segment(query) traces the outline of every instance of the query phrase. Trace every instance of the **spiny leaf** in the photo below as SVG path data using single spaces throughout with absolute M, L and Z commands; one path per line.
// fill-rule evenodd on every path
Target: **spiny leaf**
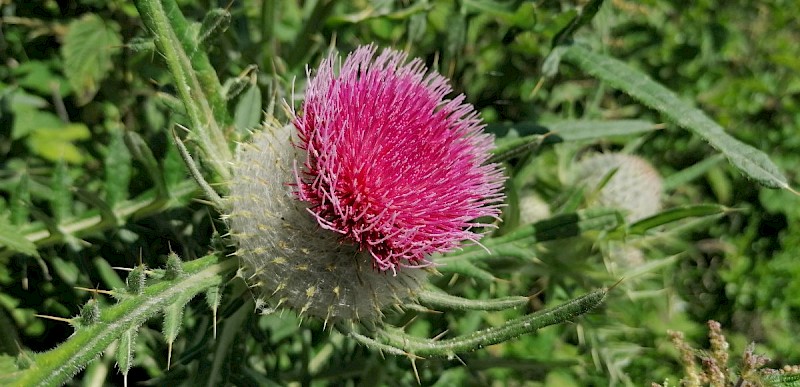
M 99 321 L 100 315 L 100 309 L 97 301 L 93 299 L 89 299 L 81 308 L 80 313 L 80 321 L 82 325 L 91 325 Z
M 119 370 L 124 376 L 126 380 L 126 386 L 127 384 L 127 374 L 132 366 L 133 354 L 135 347 L 135 340 L 138 333 L 138 327 L 134 327 L 123 332 L 119 338 L 116 356 L 117 366 Z
M 148 38 L 134 37 L 125 45 L 127 49 L 133 52 L 146 51 L 151 51 L 155 50 L 155 44 L 152 38 Z
M 732 137 L 720 126 L 699 109 L 682 100 L 673 92 L 640 71 L 616 59 L 603 54 L 594 52 L 580 44 L 572 44 L 564 54 L 564 58 L 590 74 L 623 91 L 644 104 L 660 112 L 682 127 L 698 135 L 726 156 L 731 163 L 747 176 L 767 187 L 774 188 L 790 189 L 786 178 L 777 166 L 763 152 Z
M 237 266 L 237 261 L 233 259 L 221 260 L 218 256 L 211 255 L 185 263 L 186 276 L 172 281 L 156 281 L 144 289 L 140 295 L 130 295 L 122 299 L 115 305 L 102 309 L 99 323 L 83 327 L 77 331 L 64 342 L 52 350 L 32 355 L 32 366 L 27 370 L 20 371 L 10 386 L 53 385 L 64 384 L 89 362 L 95 359 L 114 341 L 122 337 L 124 333 L 142 325 L 146 320 L 177 301 L 202 292 L 212 286 L 218 286 Z
M 129 274 L 126 280 L 127 291 L 131 294 L 136 295 L 141 294 L 145 286 L 146 280 L 146 267 L 140 264 L 135 267 Z
M 344 331 L 351 337 L 371 348 L 411 357 L 426 356 L 451 357 L 458 353 L 468 352 L 515 338 L 547 326 L 573 320 L 576 317 L 586 313 L 602 303 L 607 293 L 607 289 L 599 289 L 549 309 L 526 315 L 510 320 L 499 326 L 489 328 L 462 336 L 438 341 L 432 341 L 411 336 L 398 329 L 384 328 L 377 331 L 376 338 L 370 338 L 351 331 Z M 337 329 L 347 329 L 338 326 Z
M 227 10 L 218 8 L 210 11 L 206 14 L 199 29 L 196 41 L 198 46 L 202 46 L 214 41 L 213 40 L 218 36 L 225 32 L 230 25 L 231 15 Z
M 171 366 L 172 346 L 180 331 L 185 307 L 189 299 L 183 299 L 164 308 L 163 333 L 164 337 L 168 345 L 168 368 Z
M 205 299 L 207 304 L 212 311 L 212 315 L 213 337 L 217 338 L 216 337 L 217 333 L 217 315 L 219 307 L 221 303 L 221 292 L 219 286 L 213 286 L 208 289 L 205 293 Z
M 113 66 L 112 57 L 119 49 L 122 43 L 117 22 L 106 20 L 95 14 L 90 13 L 70 23 L 61 51 L 64 58 L 64 72 L 77 96 L 78 103 L 82 105 L 92 100 L 99 87 L 99 83 L 105 78 Z
M 180 258 L 176 253 L 173 252 L 168 255 L 166 264 L 165 269 L 164 279 L 170 280 L 181 277 L 184 273 L 183 268 L 183 263 Z

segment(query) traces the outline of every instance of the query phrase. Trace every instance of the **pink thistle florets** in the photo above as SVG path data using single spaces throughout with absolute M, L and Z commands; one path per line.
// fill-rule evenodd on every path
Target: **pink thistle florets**
M 388 49 L 376 56 L 376 48 L 372 45 L 359 47 L 338 66 L 339 56 L 333 53 L 324 60 L 314 75 L 310 74 L 306 97 L 300 114 L 294 113 L 293 123 L 299 134 L 298 148 L 306 154 L 305 162 L 295 166 L 297 198 L 309 205 L 308 209 L 322 228 L 341 234 L 344 240 L 371 254 L 374 268 L 383 271 L 400 267 L 418 267 L 432 264 L 427 258 L 433 253 L 450 251 L 465 241 L 477 242 L 481 236 L 473 228 L 489 226 L 474 220 L 483 217 L 498 218 L 504 177 L 497 164 L 487 164 L 493 144 L 492 136 L 483 132 L 483 126 L 477 113 L 461 94 L 450 101 L 444 97 L 452 91 L 446 79 L 437 73 L 429 72 L 420 58 L 407 62 L 407 53 Z

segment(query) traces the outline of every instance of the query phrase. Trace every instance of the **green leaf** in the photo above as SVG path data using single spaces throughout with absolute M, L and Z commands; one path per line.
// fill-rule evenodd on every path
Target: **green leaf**
M 206 14 L 199 29 L 196 41 L 199 46 L 213 42 L 216 36 L 220 35 L 226 31 L 230 24 L 231 20 L 231 15 L 227 10 L 218 8 L 210 11 Z
M 121 127 L 110 131 L 110 141 L 104 161 L 105 167 L 105 200 L 109 207 L 114 208 L 114 206 L 127 198 L 129 185 L 132 173 L 131 155 L 124 141 L 124 138 Z
M 502 325 L 485 329 L 461 336 L 437 341 L 431 340 L 425 340 L 410 336 L 398 328 L 385 327 L 377 330 L 375 339 L 364 336 L 341 326 L 336 326 L 352 338 L 373 349 L 386 351 L 390 353 L 401 355 L 413 355 L 427 357 L 452 357 L 459 353 L 467 352 L 512 339 L 548 326 L 573 320 L 577 317 L 590 311 L 602 303 L 607 293 L 607 289 L 599 289 L 551 308 L 540 311 L 505 321 Z
M 557 47 L 571 40 L 573 35 L 582 27 L 590 23 L 599 10 L 603 3 L 603 0 L 593 0 L 584 6 L 580 13 L 574 18 L 570 22 L 565 28 L 560 31 L 554 36 L 552 46 Z
M 665 192 L 679 187 L 686 184 L 695 179 L 705 174 L 722 160 L 724 156 L 719 154 L 707 158 L 680 171 L 672 174 L 664 178 L 663 183 L 663 188 Z
M 14 112 L 15 113 L 12 134 L 12 139 L 17 140 L 29 135 L 34 132 L 42 128 L 58 128 L 65 124 L 56 115 L 49 112 L 28 107 L 24 107 Z
M 647 218 L 638 221 L 630 226 L 629 232 L 632 234 L 643 234 L 649 230 L 659 226 L 689 218 L 696 217 L 704 217 L 721 215 L 730 210 L 727 207 L 715 204 L 701 204 L 699 205 L 692 205 L 674 208 L 662 212 Z
M 90 138 L 91 133 L 86 125 L 81 123 L 65 125 L 56 128 L 50 127 L 39 128 L 32 133 L 27 140 L 27 145 L 33 153 L 45 159 L 55 162 L 63 161 L 74 164 L 82 164 L 85 160 L 84 153 L 72 141 L 84 140 Z
M 164 337 L 167 343 L 171 345 L 175 340 L 179 334 L 182 323 L 183 315 L 186 304 L 189 300 L 187 299 L 182 299 L 175 303 L 168 306 L 164 309 L 163 332 Z
M 508 124 L 495 124 L 487 126 L 486 130 L 498 136 L 497 146 L 493 152 L 495 156 L 491 160 L 491 162 L 501 162 L 517 156 L 540 145 L 560 142 L 593 140 L 615 136 L 637 135 L 660 129 L 661 126 L 645 120 L 612 120 L 608 121 L 596 120 L 571 120 L 567 121 L 555 121 L 538 123 L 530 122 L 523 122 Z
M 424 290 L 418 294 L 420 303 L 436 308 L 451 310 L 482 310 L 489 311 L 510 309 L 520 307 L 527 305 L 530 301 L 529 297 L 518 296 L 514 296 L 492 299 L 468 299 L 455 296 L 439 291 Z
M 10 210 L 10 224 L 17 226 L 25 224 L 28 222 L 30 211 L 29 205 L 31 201 L 29 175 L 25 173 L 19 177 L 19 180 L 11 195 L 9 208 Z
M 118 368 L 123 375 L 127 378 L 127 375 L 132 365 L 133 355 L 135 344 L 135 340 L 138 333 L 138 327 L 134 327 L 125 331 L 124 331 L 118 340 L 118 344 L 116 358 Z
M 73 200 L 71 190 L 73 182 L 65 163 L 61 161 L 57 163 L 51 181 L 53 193 L 50 202 L 51 209 L 55 220 L 59 223 L 69 218 L 72 214 Z
M 223 282 L 229 273 L 234 272 L 238 265 L 235 259 L 220 260 L 217 256 L 212 255 L 188 262 L 185 268 L 187 276 L 171 281 L 159 281 L 145 288 L 140 296 L 130 295 L 122 299 L 115 305 L 105 308 L 101 308 L 100 319 L 96 324 L 81 327 L 65 341 L 52 350 L 33 355 L 33 364 L 29 369 L 19 372 L 11 385 L 16 386 L 47 385 L 59 385 L 64 384 L 89 362 L 96 359 L 113 341 L 131 335 L 131 345 L 135 330 L 147 320 L 178 300 L 189 298 Z M 127 360 L 123 351 L 121 356 L 123 363 Z
M 673 92 L 638 70 L 618 60 L 603 54 L 594 52 L 584 46 L 572 44 L 562 58 L 573 63 L 583 70 L 616 88 L 621 90 L 648 106 L 660 112 L 680 126 L 700 136 L 726 156 L 731 163 L 747 176 L 766 187 L 775 188 L 790 189 L 786 178 L 775 164 L 763 152 L 732 137 L 718 124 L 712 120 L 699 109 L 682 100 Z
M 65 79 L 54 72 L 48 63 L 37 60 L 24 62 L 12 70 L 18 84 L 28 90 L 34 91 L 41 95 L 50 96 L 55 92 L 63 96 L 69 93 L 69 86 Z M 47 103 L 41 105 L 37 102 L 38 107 L 46 107 Z
M 151 179 L 155 187 L 158 197 L 167 198 L 168 194 L 164 177 L 156 159 L 152 151 L 145 140 L 137 132 L 127 131 L 124 136 L 125 141 L 132 154 L 137 160 L 143 164 Z
M 38 253 L 35 244 L 27 239 L 24 235 L 19 232 L 19 228 L 13 225 L 4 217 L 0 217 L 0 246 L 3 246 L 11 250 L 31 256 L 38 256 Z
M 242 132 L 252 129 L 258 126 L 262 117 L 262 98 L 260 90 L 257 84 L 253 83 L 241 97 L 236 106 L 234 117 L 235 125 L 236 129 Z
M 76 93 L 78 104 L 82 105 L 92 100 L 99 87 L 99 83 L 105 78 L 113 67 L 112 57 L 120 49 L 122 42 L 117 22 L 106 20 L 95 14 L 88 13 L 81 18 L 70 23 L 61 51 L 64 58 L 64 71 L 71 85 Z
M 102 281 L 105 286 L 110 289 L 115 289 L 124 288 L 125 284 L 124 282 L 113 268 L 108 262 L 107 260 L 101 257 L 95 257 L 93 260 L 94 267 Z

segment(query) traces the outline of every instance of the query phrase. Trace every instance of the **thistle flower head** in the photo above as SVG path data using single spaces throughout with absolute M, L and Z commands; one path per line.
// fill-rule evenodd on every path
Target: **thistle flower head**
M 335 232 L 373 257 L 373 266 L 380 270 L 396 270 L 398 266 L 412 267 L 428 264 L 427 258 L 431 253 L 450 251 L 465 240 L 477 241 L 480 235 L 472 231 L 474 219 L 486 216 L 497 217 L 503 177 L 496 165 L 484 165 L 493 145 L 492 138 L 482 132 L 482 124 L 472 106 L 465 103 L 463 94 L 451 100 L 444 98 L 452 90 L 443 77 L 436 73 L 429 73 L 420 59 L 406 63 L 406 53 L 387 49 L 376 57 L 376 47 L 366 46 L 358 49 L 347 57 L 337 74 L 337 55 L 329 56 L 310 79 L 301 113 L 295 115 L 294 122 L 301 141 L 296 145 L 306 154 L 305 162 L 296 168 L 297 198 L 309 204 L 309 210 L 321 227 Z
M 255 133 L 250 143 L 240 145 L 233 170 L 228 221 L 252 285 L 275 306 L 286 306 L 304 314 L 331 320 L 378 320 L 383 308 L 413 297 L 422 285 L 431 253 L 450 251 L 464 241 L 478 241 L 476 217 L 498 217 L 503 175 L 497 166 L 486 163 L 492 143 L 491 137 L 481 132 L 482 126 L 472 107 L 459 96 L 449 101 L 445 97 L 451 90 L 442 76 L 428 72 L 420 60 L 406 61 L 406 54 L 388 49 L 376 56 L 376 48 L 368 46 L 357 49 L 339 66 L 338 55 L 332 54 L 310 78 L 305 101 L 288 126 L 266 124 L 265 130 Z

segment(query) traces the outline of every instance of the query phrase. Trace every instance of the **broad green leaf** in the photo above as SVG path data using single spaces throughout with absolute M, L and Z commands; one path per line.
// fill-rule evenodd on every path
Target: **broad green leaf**
M 240 98 L 236 106 L 234 116 L 234 120 L 236 129 L 242 132 L 255 128 L 259 125 L 262 115 L 262 101 L 260 89 L 254 82 Z
M 0 217 L 0 245 L 11 250 L 31 256 L 38 256 L 38 252 L 34 243 L 25 238 L 23 234 L 19 232 L 19 228 L 13 225 L 4 217 Z
M 48 160 L 56 162 L 63 161 L 74 164 L 79 164 L 85 161 L 84 153 L 78 147 L 73 144 L 73 141 L 80 140 L 84 140 L 90 138 L 90 132 L 86 125 L 81 123 L 76 123 L 54 128 L 50 127 L 40 128 L 34 131 L 28 138 L 27 143 L 32 152 Z
M 64 38 L 64 43 L 61 48 L 61 52 L 64 58 L 64 71 L 75 92 L 79 104 L 82 105 L 92 100 L 99 87 L 99 83 L 105 78 L 113 67 L 112 57 L 120 49 L 122 42 L 117 22 L 106 20 L 95 14 L 90 13 L 70 23 L 68 31 Z
M 56 91 L 59 95 L 63 96 L 69 94 L 69 86 L 66 79 L 55 73 L 47 63 L 42 61 L 27 61 L 12 70 L 19 85 L 28 90 L 37 92 L 39 95 L 50 96 Z
M 727 207 L 715 204 L 701 204 L 699 205 L 692 205 L 674 208 L 662 212 L 647 218 L 638 221 L 630 226 L 629 232 L 632 234 L 643 234 L 649 230 L 659 226 L 689 218 L 698 217 L 704 217 L 721 215 L 730 210 Z
M 35 108 L 25 107 L 14 112 L 14 119 L 12 133 L 12 139 L 17 140 L 26 136 L 42 128 L 58 128 L 65 124 L 56 115 L 49 112 L 40 110 Z
M 576 65 L 583 70 L 616 88 L 621 90 L 650 107 L 660 112 L 680 126 L 700 136 L 726 156 L 731 163 L 747 176 L 767 187 L 774 188 L 790 189 L 787 180 L 780 170 L 763 152 L 732 137 L 718 124 L 712 120 L 699 109 L 682 100 L 673 92 L 638 70 L 618 60 L 603 54 L 594 52 L 583 46 L 574 43 L 565 52 L 563 58 Z

